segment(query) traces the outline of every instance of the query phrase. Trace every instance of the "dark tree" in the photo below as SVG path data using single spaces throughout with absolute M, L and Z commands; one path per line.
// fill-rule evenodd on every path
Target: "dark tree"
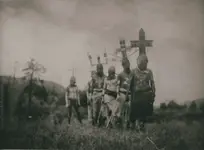
M 175 102 L 176 101 L 172 100 L 168 103 L 167 107 L 170 109 L 179 109 L 180 107 L 180 105 Z
M 27 62 L 27 67 L 22 70 L 24 72 L 25 76 L 29 81 L 29 87 L 28 85 L 29 89 L 28 91 L 29 95 L 28 111 L 28 116 L 30 116 L 29 111 L 31 107 L 31 101 L 33 89 L 34 82 L 37 81 L 36 75 L 39 79 L 39 77 L 41 74 L 46 72 L 46 71 L 45 67 L 35 61 L 36 60 L 32 58 L 31 60 Z
M 166 103 L 161 103 L 160 106 L 161 111 L 162 110 L 166 110 L 167 108 L 167 107 Z
M 204 103 L 203 101 L 200 105 L 200 109 L 204 115 Z
M 189 111 L 195 112 L 197 109 L 197 105 L 195 101 L 192 101 L 189 107 Z

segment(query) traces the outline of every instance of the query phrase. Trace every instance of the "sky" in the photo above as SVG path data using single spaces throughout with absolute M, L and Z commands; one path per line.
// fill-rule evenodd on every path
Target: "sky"
M 113 54 L 119 46 L 119 39 L 125 39 L 128 46 L 131 40 L 138 40 L 138 35 L 140 28 L 143 28 L 146 34 L 146 39 L 153 40 L 153 47 L 147 48 L 147 55 L 149 59 L 149 68 L 153 70 L 156 87 L 156 103 L 158 103 L 174 99 L 179 102 L 204 97 L 204 70 L 202 66 L 204 62 L 204 27 L 204 0 L 103 0 L 9 0 L 0 0 L 0 74 L 3 75 L 13 74 L 13 69 L 16 65 L 16 76 L 23 76 L 21 69 L 25 67 L 25 63 L 32 57 L 47 68 L 47 71 L 42 78 L 56 82 L 66 86 L 68 85 L 71 74 L 70 68 L 76 67 L 76 76 L 78 85 L 83 88 L 90 78 L 90 71 L 96 67 L 91 67 L 87 55 L 89 51 L 93 58 L 95 64 L 97 54 L 102 56 L 105 49 L 109 53 Z M 110 65 L 115 65 L 118 73 L 122 70 L 121 63 L 109 61 L 109 65 L 104 65 L 105 73 Z M 136 59 L 139 53 L 129 56 L 132 68 L 136 67 Z M 133 49 L 129 54 L 137 49 Z

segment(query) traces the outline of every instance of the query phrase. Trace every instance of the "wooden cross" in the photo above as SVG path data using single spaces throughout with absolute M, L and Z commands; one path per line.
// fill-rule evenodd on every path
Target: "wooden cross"
M 139 55 L 145 54 L 146 56 L 146 47 L 152 47 L 153 40 L 145 40 L 145 33 L 143 29 L 141 28 L 139 32 L 139 40 L 130 41 L 131 45 L 132 48 L 139 47 Z
M 120 48 L 116 49 L 116 54 L 119 53 L 123 54 L 122 55 L 122 59 L 127 58 L 127 51 L 130 51 L 131 50 L 131 46 L 127 47 L 125 43 L 125 40 L 121 40 L 119 42 L 120 44 Z

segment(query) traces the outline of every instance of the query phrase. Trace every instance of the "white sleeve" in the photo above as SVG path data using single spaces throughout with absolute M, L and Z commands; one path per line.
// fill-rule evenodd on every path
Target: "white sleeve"
M 65 101 L 67 105 L 68 103 L 68 91 L 66 89 L 65 94 Z

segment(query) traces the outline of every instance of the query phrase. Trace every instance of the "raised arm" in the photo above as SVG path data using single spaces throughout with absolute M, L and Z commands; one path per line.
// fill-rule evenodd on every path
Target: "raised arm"
M 80 92 L 78 86 L 77 88 L 77 92 L 76 90 L 77 94 L 77 99 L 79 106 L 80 104 Z
M 133 92 L 134 84 L 134 71 L 131 72 L 130 83 L 128 91 Z
M 107 78 L 105 78 L 104 81 L 103 90 L 102 94 L 105 95 L 105 92 L 107 88 Z
M 90 94 L 90 82 L 88 82 L 86 92 L 87 98 L 89 98 Z
M 155 95 L 156 91 L 155 84 L 153 73 L 150 69 L 150 82 L 153 94 L 154 93 Z
M 68 86 L 65 92 L 65 101 L 67 107 L 69 103 L 68 101 L 68 97 L 69 93 Z
M 120 91 L 121 83 L 121 76 L 119 74 L 117 77 L 117 94 L 120 95 Z
M 92 95 L 92 83 L 93 85 L 92 81 L 92 79 L 89 83 L 88 81 L 88 85 L 86 93 L 87 95 L 87 104 L 90 104 Z

